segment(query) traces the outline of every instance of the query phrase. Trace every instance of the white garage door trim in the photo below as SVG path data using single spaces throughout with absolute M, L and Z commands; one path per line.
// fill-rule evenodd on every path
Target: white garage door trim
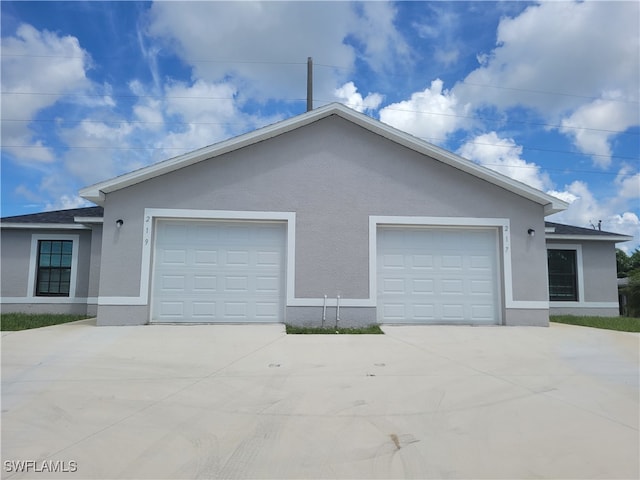
M 497 232 L 496 251 L 497 295 L 498 323 L 502 323 L 502 302 L 508 308 L 512 304 L 511 273 L 510 224 L 509 219 L 499 218 L 438 217 L 382 216 L 370 216 L 369 221 L 370 283 L 370 292 L 374 305 L 378 307 L 377 291 L 378 293 L 377 276 L 378 269 L 377 260 L 377 236 L 378 228 L 388 226 L 425 227 L 446 227 L 467 228 L 474 227 L 495 228 Z
M 155 230 L 150 314 L 152 323 L 271 323 L 284 321 L 285 306 L 286 225 L 283 221 L 275 222 L 240 220 L 157 219 Z

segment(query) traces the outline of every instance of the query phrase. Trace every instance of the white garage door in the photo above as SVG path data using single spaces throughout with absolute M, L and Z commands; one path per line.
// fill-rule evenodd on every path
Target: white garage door
M 431 228 L 379 227 L 377 234 L 377 320 L 382 323 L 434 323 L 497 324 L 500 318 L 497 258 L 497 230 L 487 228 Z
M 205 221 L 160 220 L 157 225 L 154 257 L 151 322 L 185 322 L 189 323 L 240 322 L 284 322 L 285 260 L 286 229 L 284 223 L 273 223 Z

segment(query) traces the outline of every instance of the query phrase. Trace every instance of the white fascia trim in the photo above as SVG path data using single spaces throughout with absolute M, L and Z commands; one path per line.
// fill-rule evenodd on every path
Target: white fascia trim
M 74 302 L 76 289 L 78 264 L 79 241 L 80 237 L 78 234 L 32 234 L 31 243 L 27 287 L 28 289 L 26 297 L 17 297 L 24 298 L 26 303 L 82 303 L 80 302 Z M 70 285 L 70 289 L 68 297 L 61 297 L 35 296 L 36 288 L 36 277 L 38 250 L 38 242 L 41 240 L 72 240 L 72 259 Z M 50 301 L 53 299 L 59 299 L 55 301 Z
M 2 304 L 98 304 L 98 297 L 77 297 L 73 298 L 67 297 L 1 297 L 0 302 Z
M 0 224 L 0 228 L 5 229 L 28 229 L 32 230 L 36 229 L 57 230 L 90 230 L 91 228 L 85 225 L 79 224 L 67 224 L 45 223 L 18 223 L 4 222 Z
M 102 224 L 104 220 L 103 217 L 89 217 L 75 216 L 73 220 L 77 223 L 88 224 Z
M 576 250 L 576 260 L 578 291 L 578 302 L 550 302 L 550 306 L 556 303 L 567 304 L 571 303 L 580 304 L 585 304 L 584 300 L 585 296 L 584 291 L 584 270 L 583 265 L 582 244 L 548 244 L 546 246 L 547 250 Z
M 573 302 L 554 301 L 549 303 L 551 308 L 612 308 L 619 309 L 619 302 Z
M 149 304 L 150 296 L 150 285 L 152 273 L 151 265 L 155 224 L 157 219 L 212 220 L 270 221 L 287 222 L 287 255 L 286 264 L 287 278 L 286 293 L 287 305 L 294 300 L 295 274 L 295 223 L 296 216 L 295 212 L 234 211 L 216 210 L 171 209 L 145 208 L 143 227 L 142 259 L 140 274 L 140 291 L 138 297 L 118 296 L 99 296 L 98 305 L 116 305 L 120 306 L 129 305 L 136 306 Z
M 277 136 L 312 123 L 331 115 L 337 115 L 383 137 L 417 152 L 430 157 L 487 181 L 544 206 L 545 216 L 568 209 L 568 203 L 496 172 L 381 122 L 338 103 L 331 104 L 222 142 L 196 150 L 85 188 L 79 191 L 80 196 L 99 205 L 103 205 L 106 194 L 196 163 L 200 161 L 218 156 Z
M 582 241 L 605 241 L 618 243 L 633 240 L 634 237 L 630 236 L 622 235 L 581 235 L 559 234 L 548 234 L 547 232 L 546 237 L 547 240 L 559 240 Z

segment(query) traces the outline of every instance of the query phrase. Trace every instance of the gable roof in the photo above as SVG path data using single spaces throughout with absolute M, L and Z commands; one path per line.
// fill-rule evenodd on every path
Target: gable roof
M 450 152 L 353 110 L 339 103 L 333 103 L 328 105 L 259 129 L 140 169 L 84 188 L 80 192 L 80 196 L 97 204 L 103 204 L 105 195 L 153 178 L 226 153 L 272 138 L 313 123 L 333 115 L 340 117 L 382 137 L 491 183 L 544 206 L 545 216 L 567 209 L 568 204 L 543 192 L 484 167 Z
M 103 216 L 104 209 L 100 206 L 51 211 L 23 215 L 4 217 L 0 219 L 0 226 L 3 228 L 83 228 L 82 223 L 101 223 Z
M 594 229 L 579 227 L 551 222 L 545 222 L 545 235 L 547 239 L 566 240 L 582 240 L 605 241 L 623 242 L 633 240 L 632 236 L 625 235 Z

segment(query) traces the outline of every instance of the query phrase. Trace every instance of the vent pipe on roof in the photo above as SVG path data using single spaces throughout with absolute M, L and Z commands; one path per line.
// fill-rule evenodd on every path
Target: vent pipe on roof
M 308 57 L 307 66 L 307 113 L 313 109 L 313 62 L 312 57 Z

